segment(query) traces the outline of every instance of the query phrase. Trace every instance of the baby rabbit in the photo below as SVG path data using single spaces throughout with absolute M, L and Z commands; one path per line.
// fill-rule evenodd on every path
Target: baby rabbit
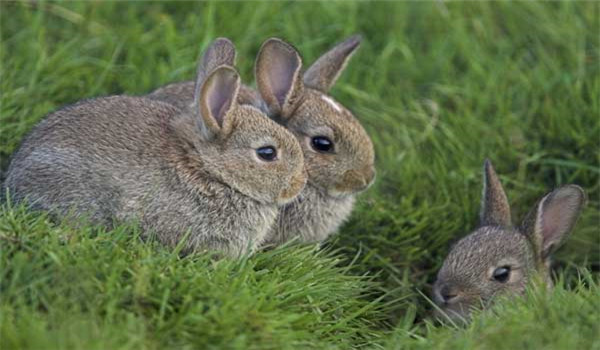
M 39 123 L 24 141 L 9 167 L 6 183 L 13 199 L 29 203 L 33 208 L 46 210 L 61 216 L 86 216 L 93 222 L 109 226 L 115 221 L 139 221 L 145 235 L 155 235 L 166 245 L 174 246 L 189 232 L 182 251 L 215 250 L 234 257 L 253 250 L 263 242 L 277 215 L 279 205 L 289 202 L 302 190 L 306 181 L 302 151 L 293 135 L 252 106 L 236 103 L 241 79 L 231 66 L 219 66 L 208 57 L 205 66 L 215 67 L 213 72 L 199 71 L 193 106 L 184 111 L 169 104 L 140 97 L 116 96 L 85 100 L 52 113 Z
M 351 113 L 327 94 L 330 89 L 359 45 L 360 37 L 354 36 L 337 45 L 322 56 L 302 74 L 302 60 L 297 50 L 280 39 L 273 38 L 264 42 L 256 59 L 255 73 L 259 95 L 249 88 L 243 87 L 239 102 L 253 105 L 266 111 L 272 119 L 282 124 L 296 136 L 303 150 L 308 180 L 306 187 L 294 201 L 281 208 L 277 222 L 269 236 L 269 243 L 277 245 L 296 237 L 303 242 L 320 242 L 337 230 L 352 210 L 356 194 L 369 186 L 375 178 L 373 145 L 365 130 Z M 171 102 L 178 99 L 177 105 L 187 105 L 191 97 L 190 82 L 183 82 L 169 85 L 152 93 L 149 97 Z
M 375 176 L 373 144 L 367 133 L 352 113 L 327 94 L 360 42 L 360 37 L 354 36 L 337 45 L 322 56 L 301 75 L 302 61 L 296 49 L 279 39 L 269 39 L 262 45 L 256 61 L 255 73 L 258 90 L 268 109 L 269 115 L 287 128 L 296 136 L 303 150 L 308 180 L 306 187 L 294 201 L 281 208 L 277 223 L 269 239 L 270 244 L 280 244 L 297 236 L 301 242 L 320 242 L 335 232 L 352 211 L 356 194 L 366 189 L 373 181 Z
M 473 308 L 480 306 L 488 306 L 496 296 L 503 294 L 521 294 L 533 276 L 540 275 L 551 287 L 550 264 L 551 256 L 565 241 L 576 222 L 585 202 L 585 194 L 578 185 L 565 185 L 548 194 L 539 201 L 530 212 L 520 227 L 512 227 L 509 204 L 501 184 L 490 162 L 486 160 L 484 167 L 484 186 L 480 218 L 480 227 L 474 232 L 457 242 L 451 250 L 438 274 L 434 287 L 434 300 L 450 318 L 465 321 Z

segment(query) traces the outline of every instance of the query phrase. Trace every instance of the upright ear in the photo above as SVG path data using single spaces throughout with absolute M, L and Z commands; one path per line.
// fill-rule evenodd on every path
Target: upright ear
M 325 93 L 328 92 L 344 69 L 349 59 L 360 45 L 361 38 L 359 35 L 355 35 L 338 44 L 323 55 L 318 60 L 312 64 L 304 74 L 303 78 L 305 85 Z
M 228 135 L 232 129 L 232 110 L 236 102 L 240 86 L 240 78 L 237 72 L 232 67 L 226 66 L 220 66 L 210 73 L 201 87 L 199 95 L 195 100 L 197 114 L 198 112 L 197 120 L 201 130 L 208 139 L 218 135 Z
M 202 85 L 211 72 L 218 67 L 224 65 L 233 67 L 235 64 L 236 52 L 235 47 L 229 39 L 225 38 L 216 38 L 205 51 L 202 58 L 198 64 L 195 89 L 195 97 L 199 96 Z
M 266 103 L 270 113 L 278 115 L 285 119 L 291 116 L 302 94 L 303 86 L 301 79 L 299 78 L 302 65 L 302 60 L 297 50 L 289 44 L 277 38 L 271 38 L 264 42 L 260 49 L 256 60 L 255 71 L 255 75 L 258 89 L 263 99 Z
M 481 206 L 480 217 L 480 226 L 511 226 L 511 218 L 510 209 L 507 197 L 493 167 L 491 162 L 486 159 L 484 165 L 484 183 Z
M 200 77 L 203 80 L 216 68 L 222 65 L 233 66 L 235 65 L 236 52 L 234 44 L 228 38 L 217 38 L 211 43 L 205 51 L 202 58 L 199 63 L 197 71 L 197 81 Z
M 582 188 L 576 185 L 566 185 L 555 190 L 541 199 L 538 203 L 528 214 L 523 224 L 523 230 L 530 237 L 537 255 L 542 261 L 546 261 L 554 251 L 560 247 L 564 242 L 573 228 L 585 203 L 585 194 Z

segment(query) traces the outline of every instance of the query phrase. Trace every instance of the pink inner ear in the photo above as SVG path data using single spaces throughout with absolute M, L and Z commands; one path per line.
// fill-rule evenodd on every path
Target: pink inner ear
M 237 80 L 237 75 L 230 72 L 220 71 L 207 82 L 210 84 L 207 92 L 206 101 L 208 107 L 211 115 L 220 127 L 223 127 L 225 117 L 232 104 L 236 90 Z
M 269 81 L 274 95 L 281 106 L 283 106 L 286 97 L 291 90 L 294 79 L 294 75 L 298 67 L 298 63 L 293 53 L 284 52 L 281 48 L 270 61 L 269 74 Z
M 547 197 L 542 204 L 541 212 L 539 217 L 540 223 L 540 230 L 542 241 L 542 249 L 545 251 L 551 248 L 556 249 L 572 229 L 578 217 L 583 201 L 581 191 L 569 188 L 563 188 L 556 191 Z
M 225 91 L 225 89 L 215 89 L 209 98 L 209 104 L 211 111 L 212 115 L 218 123 L 222 128 L 223 124 L 224 117 L 228 109 L 230 102 L 231 93 L 229 91 Z

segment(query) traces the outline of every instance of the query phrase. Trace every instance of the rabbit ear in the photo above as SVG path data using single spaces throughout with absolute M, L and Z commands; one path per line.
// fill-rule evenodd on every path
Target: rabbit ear
M 304 74 L 303 79 L 306 86 L 313 88 L 325 93 L 331 88 L 345 67 L 349 59 L 360 45 L 361 38 L 359 35 L 355 35 L 338 44 L 319 58 L 316 62 L 312 64 Z
M 484 165 L 484 185 L 482 197 L 480 217 L 480 226 L 511 226 L 511 218 L 510 209 L 507 197 L 502 186 L 490 161 L 486 159 Z
M 195 97 L 198 97 L 203 83 L 211 72 L 219 66 L 224 65 L 233 67 L 235 62 L 236 52 L 234 44 L 228 38 L 216 38 L 205 51 L 202 58 L 198 64 L 195 89 Z
M 195 101 L 197 105 L 196 111 L 199 112 L 198 121 L 200 128 L 206 137 L 210 138 L 216 135 L 225 135 L 229 134 L 232 128 L 232 116 L 230 112 L 235 105 L 240 86 L 240 78 L 237 72 L 232 67 L 226 66 L 221 66 L 213 70 L 202 85 L 199 96 Z
M 561 246 L 574 226 L 585 203 L 585 194 L 581 187 L 574 185 L 566 185 L 555 190 L 543 198 L 530 212 L 527 216 L 523 224 L 523 230 L 530 238 L 536 251 L 536 255 L 544 261 L 548 259 L 553 252 Z
M 199 63 L 197 70 L 197 81 L 199 80 L 203 81 L 211 72 L 213 70 L 219 66 L 223 65 L 234 66 L 235 64 L 236 52 L 234 44 L 228 38 L 217 38 L 208 47 Z
M 263 43 L 256 59 L 255 72 L 258 90 L 269 109 L 270 113 L 286 118 L 292 114 L 301 95 L 303 87 L 301 79 L 299 78 L 302 65 L 301 57 L 296 49 L 282 40 L 275 38 L 271 38 Z

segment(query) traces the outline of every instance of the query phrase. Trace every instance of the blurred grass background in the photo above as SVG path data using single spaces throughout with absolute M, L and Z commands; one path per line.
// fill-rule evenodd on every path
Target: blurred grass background
M 179 257 L 151 243 L 140 243 L 132 226 L 109 232 L 87 227 L 76 232 L 64 225 L 51 225 L 43 215 L 25 213 L 22 209 L 4 206 L 0 215 L 1 280 L 0 285 L 0 343 L 5 348 L 161 348 L 167 346 L 206 348 L 368 348 L 464 347 L 509 348 L 513 346 L 600 348 L 597 332 L 600 309 L 597 294 L 600 263 L 600 4 L 593 2 L 488 2 L 484 3 L 408 2 L 59 2 L 0 2 L 0 170 L 5 170 L 22 137 L 48 112 L 83 98 L 116 94 L 142 95 L 168 82 L 192 79 L 200 52 L 217 36 L 232 38 L 238 50 L 238 67 L 245 83 L 251 83 L 254 58 L 263 40 L 274 35 L 290 41 L 300 50 L 307 65 L 337 42 L 355 33 L 363 34 L 363 43 L 331 93 L 354 112 L 374 139 L 379 180 L 361 197 L 351 219 L 321 253 L 310 247 L 289 247 L 259 254 L 242 262 L 213 262 L 206 256 Z M 585 188 L 590 201 L 569 242 L 556 256 L 561 282 L 553 294 L 533 290 L 529 301 L 482 315 L 467 330 L 434 325 L 428 322 L 430 306 L 425 296 L 450 245 L 476 227 L 481 189 L 481 166 L 485 157 L 492 159 L 512 205 L 513 217 L 520 220 L 539 197 L 561 184 L 576 183 Z M 572 322 L 568 331 L 579 335 L 560 342 L 541 333 L 564 332 L 563 322 Z M 527 332 L 526 343 L 506 343 L 499 334 L 515 334 Z M 590 317 L 573 317 L 581 311 Z

